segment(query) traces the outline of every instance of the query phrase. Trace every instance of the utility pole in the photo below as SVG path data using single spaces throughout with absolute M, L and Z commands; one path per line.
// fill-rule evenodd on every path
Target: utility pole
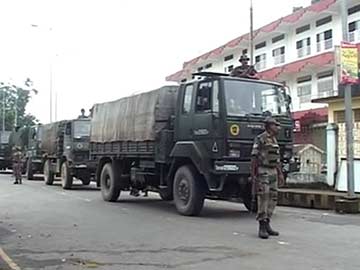
M 249 35 L 250 43 L 250 65 L 253 65 L 254 63 L 253 54 L 254 56 L 254 47 L 253 42 L 254 38 L 253 33 L 253 2 L 254 1 L 250 0 L 250 31 Z
M 344 95 L 345 115 L 346 137 L 346 149 L 347 171 L 347 180 L 348 194 L 347 192 L 349 198 L 355 198 L 354 176 L 353 139 L 353 124 L 352 101 L 352 89 L 351 84 L 347 83 L 344 90 L 345 94 Z M 341 0 L 341 11 L 342 29 L 343 41 L 348 43 L 348 23 L 347 0 Z

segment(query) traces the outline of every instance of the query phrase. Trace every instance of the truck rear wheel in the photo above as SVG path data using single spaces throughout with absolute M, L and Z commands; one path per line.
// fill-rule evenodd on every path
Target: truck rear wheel
M 30 158 L 27 160 L 26 167 L 26 176 L 27 180 L 34 180 L 33 172 L 32 163 L 31 159 Z
M 106 163 L 108 164 L 105 164 L 101 172 L 100 180 L 101 190 L 102 196 L 105 201 L 114 202 L 119 198 L 121 190 L 119 179 L 116 179 L 112 164 L 110 163 Z
M 67 161 L 64 161 L 61 166 L 61 181 L 63 189 L 71 189 L 73 182 L 73 177 L 70 172 L 69 166 Z
M 206 191 L 202 178 L 197 172 L 195 168 L 191 165 L 185 165 L 178 169 L 175 175 L 173 188 L 173 192 L 175 204 L 178 212 L 183 215 L 190 216 L 194 216 L 199 215 L 203 207 Z
M 47 185 L 52 185 L 54 181 L 54 174 L 52 170 L 51 169 L 51 161 L 47 159 L 44 165 L 43 173 L 46 186 Z

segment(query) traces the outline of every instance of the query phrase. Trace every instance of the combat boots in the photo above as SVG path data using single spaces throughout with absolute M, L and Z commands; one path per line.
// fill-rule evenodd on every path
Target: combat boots
M 266 224 L 267 224 L 265 220 L 261 220 L 260 222 L 259 220 L 259 230 L 258 234 L 259 238 L 264 239 L 268 239 L 269 237 L 269 232 L 268 234 L 266 227 L 267 229 Z
M 267 219 L 265 222 L 265 227 L 268 234 L 268 235 L 273 236 L 279 236 L 279 232 L 277 231 L 275 231 L 271 228 L 270 223 L 270 219 Z

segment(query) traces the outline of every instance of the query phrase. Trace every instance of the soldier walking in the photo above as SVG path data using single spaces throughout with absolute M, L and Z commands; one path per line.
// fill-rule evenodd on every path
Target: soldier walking
M 13 146 L 13 152 L 12 156 L 13 162 L 12 169 L 13 167 L 13 172 L 15 179 L 14 184 L 22 184 L 22 154 L 21 149 L 19 146 L 15 146 L 14 148 Z
M 252 152 L 252 171 L 253 191 L 255 194 L 257 201 L 257 219 L 259 223 L 259 230 L 258 234 L 261 239 L 266 239 L 270 236 L 278 236 L 279 232 L 273 230 L 270 225 L 270 221 L 277 202 L 277 191 L 278 183 L 282 186 L 284 179 L 281 168 L 280 157 L 280 151 L 276 136 L 278 135 L 280 128 L 280 123 L 270 116 L 265 119 L 265 132 L 257 136 L 255 139 Z

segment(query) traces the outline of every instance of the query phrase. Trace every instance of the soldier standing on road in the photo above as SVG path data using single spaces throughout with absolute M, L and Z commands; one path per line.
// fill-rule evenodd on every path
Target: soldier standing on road
M 14 176 L 15 178 L 14 184 L 22 184 L 22 155 L 21 148 L 18 146 L 14 146 L 12 155 L 13 163 L 12 167 Z
M 257 200 L 257 219 L 259 222 L 259 237 L 266 240 L 269 236 L 278 236 L 279 232 L 273 230 L 270 225 L 270 221 L 277 202 L 277 191 L 278 183 L 282 186 L 284 179 L 281 168 L 280 157 L 280 151 L 276 136 L 278 135 L 280 128 L 280 123 L 270 116 L 265 119 L 265 132 L 257 136 L 255 139 L 252 152 L 252 171 L 253 191 L 255 192 Z

